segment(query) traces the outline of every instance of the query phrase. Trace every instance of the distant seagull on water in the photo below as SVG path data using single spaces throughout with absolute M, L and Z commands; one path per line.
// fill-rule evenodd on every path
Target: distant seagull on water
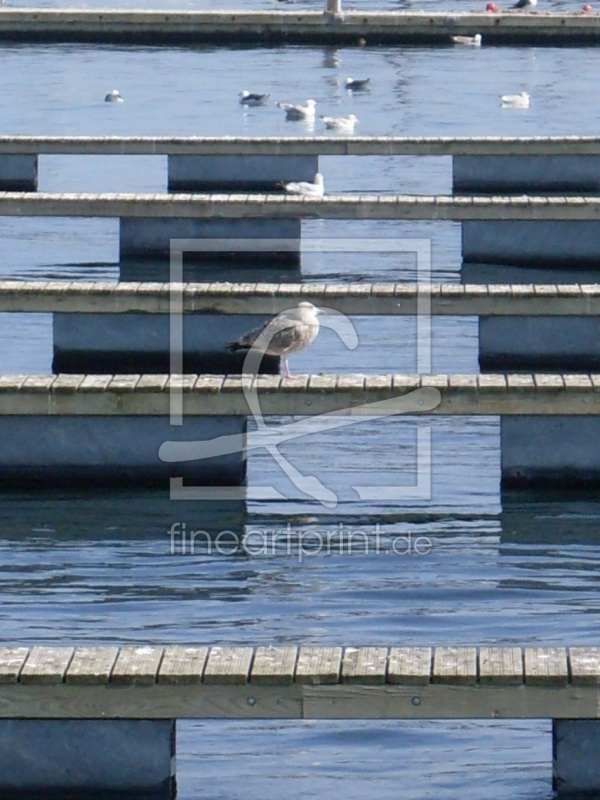
M 369 88 L 371 82 L 371 78 L 361 79 L 354 79 L 351 77 L 347 77 L 346 82 L 345 88 L 350 91 L 360 91 Z
M 252 93 L 244 89 L 239 94 L 241 104 L 243 105 L 252 107 L 265 105 L 267 102 L 271 94 L 266 94 Z
M 323 176 L 320 172 L 315 174 L 314 182 L 304 182 L 306 181 L 284 183 L 282 186 L 287 193 L 316 197 L 322 197 L 324 193 L 324 185 Z
M 537 0 L 519 0 L 510 8 L 513 9 L 521 10 L 533 8 L 537 5 Z
M 468 46 L 477 47 L 481 46 L 482 40 L 481 34 L 476 34 L 473 36 L 461 36 L 459 35 L 451 37 L 452 43 L 456 45 Z
M 351 114 L 347 117 L 331 117 L 320 115 L 327 129 L 339 132 L 352 133 L 354 130 L 355 124 L 360 120 L 353 114 Z
M 273 319 L 262 325 L 243 334 L 238 340 L 227 345 L 228 349 L 234 352 L 254 350 L 258 352 L 273 356 L 280 356 L 283 360 L 285 377 L 291 378 L 287 357 L 308 347 L 315 339 L 319 332 L 319 321 L 317 315 L 322 312 L 310 302 L 300 302 L 297 308 L 286 310 Z
M 316 101 L 312 99 L 308 99 L 304 105 L 297 105 L 277 102 L 278 107 L 285 111 L 287 119 L 292 121 L 305 120 L 314 120 L 316 112 Z
M 519 94 L 511 95 L 509 94 L 501 96 L 501 100 L 502 106 L 507 107 L 524 108 L 528 108 L 530 104 L 530 94 L 524 91 Z
M 124 102 L 124 98 L 120 94 L 119 90 L 114 89 L 104 97 L 105 102 L 118 102 L 116 103 Z

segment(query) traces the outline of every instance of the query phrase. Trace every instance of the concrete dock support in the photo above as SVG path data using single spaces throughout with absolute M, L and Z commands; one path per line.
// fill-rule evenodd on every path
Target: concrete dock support
M 127 486 L 168 488 L 170 478 L 181 478 L 186 484 L 214 486 L 244 486 L 246 481 L 246 439 L 247 421 L 245 417 L 185 417 L 183 425 L 169 425 L 169 418 L 149 414 L 144 416 L 0 416 L 0 484 L 5 488 L 99 486 L 116 487 Z M 167 441 L 187 441 L 194 452 L 192 461 L 166 463 L 159 458 L 159 448 Z M 203 457 L 203 443 L 222 436 L 239 436 L 240 450 L 229 454 Z
M 58 373 L 112 374 L 117 373 L 169 373 L 171 369 L 171 352 L 178 345 L 170 336 L 170 315 L 133 313 L 113 314 L 53 314 L 54 349 L 53 372 Z M 242 374 L 246 353 L 231 353 L 225 345 L 235 341 L 247 331 L 264 323 L 271 317 L 258 315 L 185 314 L 183 318 L 183 339 L 182 368 L 178 370 L 185 374 L 203 373 L 216 374 Z M 279 358 L 266 355 L 261 362 L 260 373 L 279 374 L 280 369 Z
M 0 156 L 0 191 L 37 191 L 38 185 L 38 155 L 31 155 L 4 154 Z
M 175 720 L 25 720 L 1 719 L 0 724 L 0 794 L 39 793 L 40 797 L 54 797 L 63 793 L 92 796 L 102 793 L 138 793 L 146 797 L 168 800 L 175 797 Z
M 234 263 L 246 262 L 253 263 L 260 262 L 267 268 L 273 265 L 299 266 L 300 260 L 301 221 L 297 219 L 268 219 L 246 218 L 236 219 L 214 218 L 127 218 L 120 219 L 120 255 L 121 259 L 134 258 L 169 258 L 171 239 L 180 239 L 194 240 L 193 247 L 183 253 L 184 260 L 208 262 L 230 260 Z
M 559 797 L 581 797 L 600 796 L 600 720 L 582 719 L 562 719 L 553 721 L 553 789 L 558 792 Z
M 576 155 L 572 156 L 556 156 L 536 155 L 518 156 L 509 155 L 505 156 L 453 156 L 453 192 L 507 192 L 511 194 L 526 192 L 575 192 L 579 193 L 592 192 L 596 193 L 600 188 L 600 157 Z
M 563 487 L 585 486 L 600 483 L 600 416 L 512 416 L 506 415 L 501 417 L 501 463 L 502 485 L 507 487 L 528 486 L 548 486 L 552 484 Z
M 331 14 L 340 14 L 342 10 L 341 5 L 341 0 L 326 0 L 326 13 Z
M 280 183 L 294 181 L 313 181 L 318 169 L 318 156 L 248 155 L 169 155 L 168 160 L 168 191 L 200 192 L 205 191 L 281 191 Z
M 600 226 L 597 221 L 539 220 L 512 221 L 495 220 L 491 221 L 466 221 L 462 223 L 462 257 L 465 262 L 553 267 L 568 266 L 597 266 L 600 256 Z
M 481 370 L 526 370 L 537 371 L 544 370 L 561 372 L 578 371 L 588 372 L 600 369 L 600 320 L 596 317 L 479 317 L 479 362 Z

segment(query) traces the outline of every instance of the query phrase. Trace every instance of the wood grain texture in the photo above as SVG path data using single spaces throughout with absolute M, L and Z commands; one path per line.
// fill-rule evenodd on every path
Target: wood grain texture
M 141 646 L 126 646 L 121 648 L 111 674 L 111 683 L 125 685 L 133 684 L 150 685 L 156 682 L 157 676 L 163 653 L 163 647 Z
M 523 655 L 520 648 L 482 646 L 479 651 L 479 680 L 481 684 L 512 685 L 521 685 L 524 681 Z
M 390 684 L 414 684 L 421 685 L 430 683 L 432 670 L 432 647 L 394 647 L 390 649 L 387 679 Z
M 525 648 L 524 664 L 525 668 L 525 680 L 528 685 L 537 686 L 565 686 L 568 682 L 567 654 L 565 648 L 543 647 Z
M 279 685 L 291 684 L 293 681 L 297 655 L 297 647 L 263 647 L 257 648 L 254 658 L 250 679 L 252 684 Z
M 249 647 L 211 647 L 204 673 L 204 683 L 209 684 L 244 684 L 248 682 L 253 656 L 253 649 Z
M 29 648 L 23 647 L 0 647 L 0 683 L 16 683 L 29 652 Z
M 387 658 L 388 652 L 386 647 L 364 647 L 354 648 L 348 647 L 344 649 L 342 664 L 342 682 L 353 684 L 367 684 L 371 685 L 384 684 L 386 679 Z
M 75 651 L 66 674 L 66 683 L 83 685 L 94 684 L 106 684 L 109 680 L 119 652 L 117 646 L 106 646 L 104 647 L 78 647 Z
M 165 648 L 164 654 L 160 666 L 158 681 L 161 684 L 175 685 L 200 683 L 208 656 L 208 647 L 197 647 L 175 646 L 171 645 Z
M 436 647 L 434 651 L 432 681 L 437 683 L 454 684 L 475 684 L 477 680 L 477 652 L 475 647 Z
M 74 652 L 72 647 L 55 647 L 37 646 L 32 648 L 20 673 L 19 682 L 23 684 L 53 684 L 62 683 Z
M 295 675 L 296 682 L 300 684 L 336 684 L 340 680 L 342 661 L 342 647 L 301 647 L 298 658 Z

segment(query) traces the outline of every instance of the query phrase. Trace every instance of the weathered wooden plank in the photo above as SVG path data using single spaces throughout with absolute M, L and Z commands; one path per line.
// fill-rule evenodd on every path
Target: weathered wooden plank
M 477 652 L 475 647 L 436 647 L 434 652 L 432 678 L 432 682 L 448 684 L 475 684 L 477 680 Z
M 0 135 L 0 153 L 20 154 L 179 155 L 340 155 L 428 155 L 432 156 L 475 155 L 600 155 L 600 136 L 440 136 L 418 137 L 388 136 L 345 136 L 341 139 L 327 136 L 288 136 L 284 137 L 208 136 L 173 137 L 169 136 L 52 136 Z M 546 29 L 566 38 L 573 33 L 573 27 L 596 35 L 595 18 L 574 14 L 562 14 L 502 17 L 461 12 L 460 16 L 449 18 L 446 12 L 428 13 L 427 18 L 409 13 L 355 12 L 344 10 L 344 16 L 349 22 L 355 18 L 364 26 L 364 19 L 369 21 L 369 31 L 375 22 L 384 22 L 394 28 L 426 25 L 429 36 L 438 29 L 441 36 L 448 36 L 462 28 L 468 33 L 485 28 L 487 36 L 499 29 L 506 38 L 514 30 L 521 38 L 524 31 L 531 30 L 537 36 Z M 270 19 L 310 20 L 312 32 L 321 21 L 327 29 L 332 27 L 320 12 L 281 12 L 270 15 L 238 11 L 234 12 L 241 20 L 250 19 L 264 25 Z M 231 14 L 214 12 L 205 14 L 178 12 L 174 23 L 192 31 L 194 23 L 220 18 L 231 28 Z M 87 25 L 95 21 L 105 33 L 108 27 L 105 13 L 97 14 L 91 9 L 86 11 L 69 9 L 68 24 L 74 18 L 84 18 Z M 3 11 L 2 20 L 22 19 L 21 25 L 31 23 L 31 14 L 25 9 L 11 8 Z M 144 12 L 110 11 L 110 20 L 126 17 L 126 25 L 131 28 L 133 18 L 142 21 Z M 66 19 L 60 10 L 36 9 L 36 19 Z M 156 15 L 156 24 L 163 28 L 169 24 L 163 16 Z M 145 24 L 152 20 L 149 14 Z
M 523 662 L 523 655 L 521 649 L 516 647 L 497 647 L 481 646 L 479 653 L 479 680 L 481 684 L 521 685 L 524 681 Z
M 114 646 L 102 646 L 100 647 L 78 647 L 75 651 L 66 673 L 65 681 L 69 684 L 85 685 L 96 684 L 107 684 L 109 680 L 119 652 L 118 647 Z
M 143 646 L 124 646 L 120 651 L 111 675 L 111 682 L 122 685 L 129 684 L 133 685 L 137 684 L 150 685 L 156 682 L 157 676 L 163 653 L 163 647 Z
M 204 684 L 243 684 L 248 682 L 253 656 L 253 649 L 249 647 L 211 647 L 204 673 Z
M 274 685 L 285 685 L 293 682 L 297 653 L 297 647 L 268 647 L 262 646 L 257 648 L 252 666 L 250 679 L 253 684 Z
M 342 683 L 377 685 L 385 683 L 388 651 L 386 647 L 362 647 L 356 648 L 348 647 L 344 649 L 342 664 Z
M 55 647 L 37 646 L 32 648 L 20 673 L 19 682 L 23 684 L 53 684 L 62 683 L 74 651 L 72 647 Z
M 596 686 L 600 685 L 600 647 L 571 647 L 568 652 L 569 667 L 571 682 L 575 685 L 591 685 Z
M 299 652 L 295 675 L 296 682 L 300 684 L 337 684 L 340 679 L 342 660 L 342 647 L 301 647 Z
M 567 656 L 565 648 L 543 647 L 535 648 L 527 647 L 525 651 L 524 663 L 525 667 L 525 682 L 530 685 L 541 686 L 541 685 L 562 686 L 568 684 L 568 675 Z
M 388 665 L 387 681 L 391 684 L 414 684 L 421 685 L 430 683 L 432 668 L 432 647 L 393 647 L 390 651 Z
M 0 647 L 0 683 L 16 683 L 29 652 L 29 649 L 25 647 L 6 647 Z
M 165 649 L 158 676 L 158 683 L 172 685 L 193 684 L 200 683 L 208 655 L 208 647 L 169 646 Z

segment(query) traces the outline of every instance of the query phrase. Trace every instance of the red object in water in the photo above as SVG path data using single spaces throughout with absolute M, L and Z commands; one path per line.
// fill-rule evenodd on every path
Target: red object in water
M 499 12 L 499 7 L 493 2 L 488 2 L 485 7 L 486 12 L 497 13 Z
M 593 13 L 593 7 L 589 4 L 585 4 L 582 9 L 584 13 Z

